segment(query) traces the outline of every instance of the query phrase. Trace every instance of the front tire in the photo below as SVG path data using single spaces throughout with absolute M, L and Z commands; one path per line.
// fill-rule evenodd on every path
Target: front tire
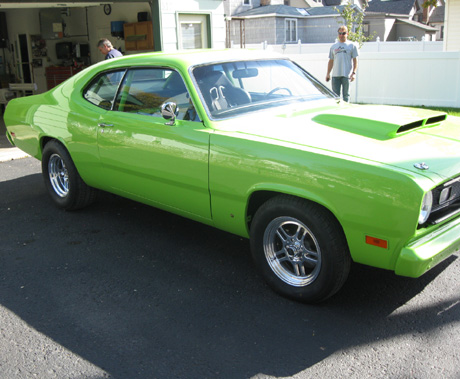
M 304 302 L 313 303 L 322 301 L 333 295 L 342 287 L 348 276 L 351 260 L 346 240 L 341 226 L 330 212 L 317 204 L 298 198 L 282 195 L 273 198 L 264 203 L 255 214 L 251 229 L 251 251 L 255 262 L 268 284 L 277 292 L 292 299 Z
M 92 203 L 95 199 L 97 195 L 97 190 L 91 187 L 87 186 L 81 178 L 68 152 L 62 144 L 55 140 L 52 140 L 45 145 L 42 157 L 42 172 L 47 190 L 54 203 L 59 207 L 65 210 L 75 210 L 83 208 Z

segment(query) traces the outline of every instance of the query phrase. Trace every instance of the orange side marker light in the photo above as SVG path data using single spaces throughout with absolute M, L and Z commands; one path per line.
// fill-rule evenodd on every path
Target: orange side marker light
M 366 244 L 370 244 L 370 245 L 386 249 L 388 248 L 388 242 L 389 241 L 378 238 L 366 235 Z

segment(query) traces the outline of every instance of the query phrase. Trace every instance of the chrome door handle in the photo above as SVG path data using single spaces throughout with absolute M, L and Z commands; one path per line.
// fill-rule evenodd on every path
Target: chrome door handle
M 103 128 L 108 127 L 113 127 L 114 125 L 115 124 L 102 123 L 98 123 L 98 126 Z

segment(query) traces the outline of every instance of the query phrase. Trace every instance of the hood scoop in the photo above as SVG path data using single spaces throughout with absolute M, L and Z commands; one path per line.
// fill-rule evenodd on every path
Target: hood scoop
M 446 120 L 447 116 L 448 115 L 444 114 L 438 116 L 430 117 L 426 119 L 419 120 L 408 124 L 403 125 L 397 130 L 397 134 L 409 131 L 420 127 L 427 126 L 431 126 L 437 124 Z
M 379 140 L 385 140 L 394 138 L 412 131 L 437 125 L 446 120 L 447 116 L 445 113 L 418 109 L 398 107 L 382 106 L 358 106 L 345 109 L 336 113 L 325 113 L 317 115 L 311 119 L 320 124 L 352 133 Z

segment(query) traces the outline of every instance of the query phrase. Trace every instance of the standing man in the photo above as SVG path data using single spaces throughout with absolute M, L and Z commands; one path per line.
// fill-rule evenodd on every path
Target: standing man
M 97 47 L 101 53 L 105 55 L 105 59 L 109 59 L 124 56 L 121 52 L 114 48 L 112 44 L 109 40 L 104 38 L 105 39 L 100 39 L 97 45 Z
M 349 98 L 349 83 L 355 80 L 357 68 L 358 68 L 358 49 L 355 43 L 347 40 L 348 34 L 348 30 L 346 26 L 340 26 L 338 30 L 338 37 L 339 41 L 332 45 L 330 49 L 328 65 L 327 69 L 326 82 L 328 82 L 331 78 L 330 74 L 332 70 L 332 89 L 340 98 L 341 91 L 342 89 L 343 99 L 344 101 L 348 102 Z

